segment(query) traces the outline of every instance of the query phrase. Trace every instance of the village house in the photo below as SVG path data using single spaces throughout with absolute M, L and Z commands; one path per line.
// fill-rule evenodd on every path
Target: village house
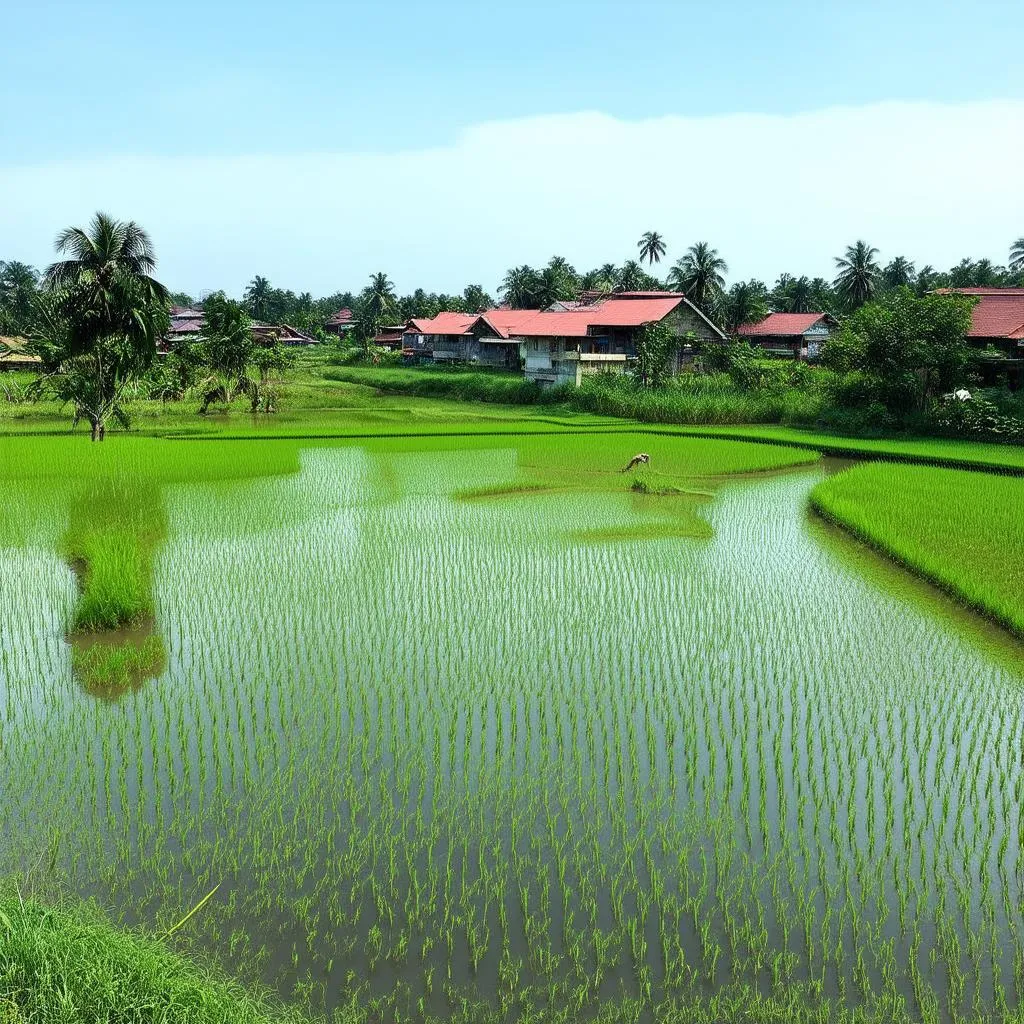
M 635 357 L 638 331 L 647 324 L 666 321 L 680 338 L 725 342 L 724 333 L 681 294 L 669 292 L 629 292 L 610 295 L 583 296 L 579 301 L 557 303 L 545 310 L 490 309 L 480 314 L 443 313 L 427 320 L 411 320 L 406 328 L 404 351 L 409 358 L 467 362 L 514 369 L 522 366 L 526 377 L 543 385 L 579 383 L 585 375 L 604 371 L 621 373 Z M 693 342 L 685 342 L 672 360 L 674 373 L 693 357 Z
M 468 362 L 499 368 L 520 369 L 520 340 L 510 336 L 508 326 L 521 320 L 525 314 L 533 311 L 496 309 L 477 314 L 442 312 L 432 318 L 414 318 L 409 321 L 404 331 L 403 352 L 407 358 L 418 361 L 429 360 L 435 362 Z
M 25 351 L 26 339 L 19 336 L 0 336 L 0 371 L 29 370 L 37 368 L 41 362 L 40 358 Z
M 977 301 L 972 310 L 972 325 L 966 336 L 967 343 L 982 353 L 978 366 L 985 384 L 990 385 L 1006 381 L 1013 390 L 1024 386 L 1024 288 L 1000 288 L 969 287 L 954 289 L 938 289 L 935 294 L 949 294 L 953 292 L 974 297 Z
M 347 307 L 343 307 L 327 319 L 323 325 L 325 332 L 342 338 L 356 327 L 356 320 L 353 311 Z
M 1004 356 L 1016 359 L 1024 358 L 1024 288 L 994 288 L 968 287 L 953 289 L 938 289 L 935 294 L 949 294 L 953 292 L 978 299 L 972 311 L 972 325 L 967 335 L 968 344 L 979 349 L 993 348 Z
M 172 306 L 170 312 L 170 327 L 164 339 L 158 347 L 158 351 L 163 354 L 171 350 L 180 340 L 198 337 L 202 332 L 204 321 L 204 315 L 202 310 L 185 307 Z M 253 321 L 249 327 L 255 339 L 267 342 L 275 341 L 286 346 L 309 346 L 318 344 L 317 340 L 299 331 L 288 324 L 274 325 Z
M 760 322 L 741 325 L 737 330 L 737 335 L 761 350 L 767 356 L 785 358 L 801 361 L 814 360 L 819 356 L 823 345 L 827 342 L 837 325 L 835 319 L 827 313 L 818 312 L 796 313 L 773 312 Z

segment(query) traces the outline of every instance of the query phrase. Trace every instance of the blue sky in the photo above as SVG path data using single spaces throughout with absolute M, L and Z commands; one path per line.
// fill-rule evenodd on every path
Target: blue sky
M 372 270 L 387 269 L 400 287 L 460 288 L 471 279 L 492 288 L 506 266 L 564 252 L 584 266 L 627 258 L 640 232 L 655 227 L 669 236 L 671 259 L 702 233 L 729 242 L 735 276 L 772 276 L 784 269 L 826 273 L 836 250 L 860 212 L 868 226 L 892 223 L 903 235 L 877 238 L 924 262 L 941 263 L 947 252 L 1003 260 L 1010 241 L 1024 232 L 1020 187 L 1007 180 L 1003 207 L 947 212 L 941 233 L 919 212 L 885 220 L 894 175 L 925 175 L 924 194 L 968 187 L 976 195 L 1000 190 L 1005 161 L 1019 160 L 1024 82 L 1020 61 L 1024 6 L 1019 3 L 735 2 L 357 3 L 34 3 L 11 1 L 0 10 L 4 60 L 0 89 L 0 256 L 44 262 L 61 217 L 82 221 L 99 205 L 150 227 L 172 287 L 238 289 L 254 273 L 272 273 L 281 284 L 317 292 L 359 286 Z M 821 175 L 859 156 L 869 152 L 861 176 L 872 180 L 839 204 L 830 196 L 805 211 L 807 188 L 777 168 L 810 160 Z M 749 207 L 777 206 L 800 218 L 799 249 L 772 240 L 772 222 L 755 218 L 745 235 L 722 179 L 746 190 Z M 863 148 L 839 144 L 836 136 L 857 129 L 869 135 Z M 603 147 L 626 144 L 648 148 L 604 161 Z M 746 164 L 747 176 L 707 171 L 708 163 Z M 871 142 L 881 137 L 899 152 L 891 166 Z M 943 138 L 942 111 L 948 109 L 960 135 Z M 606 235 L 593 231 L 595 202 L 608 220 Z M 976 124 L 1006 137 L 971 139 Z M 700 140 L 701 152 L 690 153 L 686 139 Z

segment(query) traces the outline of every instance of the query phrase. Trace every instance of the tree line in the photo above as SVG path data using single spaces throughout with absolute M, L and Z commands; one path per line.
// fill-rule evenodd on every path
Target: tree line
M 500 282 L 496 298 L 512 308 L 548 308 L 552 303 L 576 300 L 582 293 L 670 289 L 682 292 L 723 329 L 732 331 L 741 324 L 755 322 L 771 312 L 824 312 L 839 317 L 894 288 L 909 287 L 921 296 L 937 288 L 1024 286 L 1024 236 L 1011 244 L 1007 265 L 996 265 L 990 260 L 965 258 L 944 272 L 897 255 L 883 263 L 875 246 L 857 240 L 835 259 L 836 273 L 833 279 L 782 272 L 771 286 L 757 278 L 727 283 L 728 263 L 708 241 L 697 242 L 669 267 L 663 279 L 653 272 L 668 252 L 665 238 L 651 230 L 638 241 L 638 258 L 579 272 L 562 256 L 553 256 L 542 268 L 523 265 L 510 268 Z M 471 313 L 495 306 L 495 298 L 479 284 L 471 284 L 455 295 L 418 289 L 401 296 L 386 273 L 375 273 L 361 291 L 340 291 L 320 298 L 274 287 L 265 276 L 255 275 L 239 300 L 242 308 L 253 320 L 273 324 L 288 324 L 312 336 L 325 339 L 324 322 L 340 308 L 351 308 L 358 336 L 370 337 L 383 325 L 431 317 L 444 310 Z M 23 334 L 37 294 L 44 288 L 43 274 L 23 262 L 0 260 L 0 335 Z M 184 292 L 168 292 L 168 301 L 177 306 L 201 307 L 206 303 Z

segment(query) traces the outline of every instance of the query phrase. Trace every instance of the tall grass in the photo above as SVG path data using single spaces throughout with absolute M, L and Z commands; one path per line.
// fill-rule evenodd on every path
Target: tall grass
M 0 895 L 0 1020 L 11 1023 L 60 1021 L 64 1024 L 95 1024 L 102 1021 L 187 1021 L 193 1024 L 266 1024 L 301 1020 L 300 1016 L 263 994 L 250 992 L 214 971 L 180 955 L 154 939 L 111 927 L 94 907 L 69 903 L 50 905 L 10 890 Z
M 622 417 L 653 423 L 712 424 L 813 422 L 821 412 L 823 400 L 818 388 L 789 386 L 776 374 L 764 388 L 739 389 L 728 374 L 682 374 L 659 388 L 642 387 L 629 375 L 598 374 L 585 376 L 580 387 L 543 388 L 517 374 L 466 370 L 351 366 L 325 371 L 333 379 L 419 396 L 513 404 L 561 405 L 592 414 Z

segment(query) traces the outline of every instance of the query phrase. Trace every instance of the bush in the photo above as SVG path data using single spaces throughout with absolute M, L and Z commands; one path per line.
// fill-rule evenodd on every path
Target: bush
M 968 400 L 960 400 L 950 395 L 935 403 L 930 413 L 930 425 L 934 431 L 944 436 L 966 437 L 985 441 L 1001 443 L 1024 443 L 1024 420 L 1002 413 L 996 404 L 976 396 Z

